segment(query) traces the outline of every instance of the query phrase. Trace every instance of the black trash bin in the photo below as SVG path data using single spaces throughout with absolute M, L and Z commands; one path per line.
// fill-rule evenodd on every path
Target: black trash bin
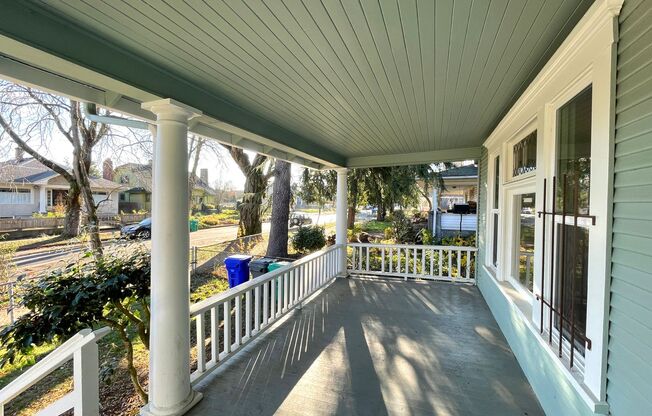
M 273 258 L 269 258 L 263 257 L 265 258 L 261 258 L 253 260 L 249 263 L 249 268 L 252 278 L 252 279 L 260 276 L 268 272 L 268 268 L 270 264 L 274 263 L 276 260 Z

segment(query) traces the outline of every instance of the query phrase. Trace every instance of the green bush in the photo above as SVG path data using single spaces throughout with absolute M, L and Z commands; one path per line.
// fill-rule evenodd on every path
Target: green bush
M 403 244 L 406 243 L 414 243 L 416 235 L 412 225 L 411 220 L 407 217 L 403 211 L 395 211 L 393 215 L 392 226 L 393 231 L 393 235 L 397 243 Z
M 239 216 L 238 211 L 229 209 L 224 209 L 221 213 L 215 214 L 211 214 L 207 215 L 199 214 L 192 216 L 191 219 L 196 219 L 199 223 L 199 229 L 209 228 L 225 224 L 234 224 L 238 222 Z
M 12 363 L 19 357 L 28 356 L 35 347 L 56 341 L 64 341 L 82 329 L 108 325 L 121 339 L 127 351 L 127 365 L 133 385 L 143 401 L 147 402 L 147 396 L 139 382 L 133 359 L 133 342 L 130 334 L 136 334 L 148 349 L 149 343 L 149 333 L 150 253 L 141 246 L 126 248 L 98 258 L 88 255 L 83 260 L 52 271 L 43 277 L 27 284 L 22 293 L 22 304 L 29 312 L 19 318 L 11 325 L 0 331 L 0 348 L 4 349 L 4 354 L 0 360 L 0 366 Z
M 386 227 L 384 230 L 384 239 L 386 240 L 390 240 L 394 238 L 394 234 L 393 229 L 392 227 Z
M 292 237 L 292 246 L 297 252 L 304 253 L 315 251 L 320 249 L 326 245 L 326 238 L 324 228 L 320 226 L 310 226 L 308 227 L 300 227 Z

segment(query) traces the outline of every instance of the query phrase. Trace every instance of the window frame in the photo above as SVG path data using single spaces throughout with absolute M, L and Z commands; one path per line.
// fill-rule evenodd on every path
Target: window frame
M 502 188 L 501 178 L 505 168 L 500 165 L 505 161 L 501 151 L 496 151 L 488 154 L 488 179 L 487 218 L 488 218 L 486 231 L 487 235 L 487 248 L 485 258 L 485 266 L 488 267 L 496 278 L 500 275 L 501 255 L 501 245 L 495 246 L 494 241 L 500 242 L 502 238 L 501 210 L 502 204 L 501 192 Z M 497 250 L 496 257 L 496 263 L 494 263 L 494 250 Z M 496 168 L 498 168 L 498 178 L 496 178 Z M 497 207 L 493 206 L 497 203 Z M 496 195 L 496 188 L 498 191 Z

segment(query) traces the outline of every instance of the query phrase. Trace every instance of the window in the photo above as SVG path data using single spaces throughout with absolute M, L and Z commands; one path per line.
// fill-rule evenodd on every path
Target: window
M 558 211 L 564 210 L 567 214 L 572 214 L 575 210 L 576 201 L 578 214 L 589 215 L 589 209 L 591 147 L 591 131 L 592 91 L 591 86 L 580 93 L 569 102 L 559 109 L 557 115 L 557 144 L 558 152 L 556 165 L 558 182 L 556 202 Z M 577 187 L 577 198 L 572 194 Z M 564 177 L 567 182 L 564 188 Z
M 518 278 L 519 283 L 531 293 L 533 289 L 534 261 L 535 240 L 534 238 L 535 230 L 535 199 L 536 197 L 534 193 L 521 194 L 517 196 L 517 201 L 516 212 L 518 216 L 517 227 L 517 240 L 518 244 L 515 245 L 517 252 L 514 258 L 517 259 L 515 274 Z
M 0 204 L 31 204 L 31 191 L 28 189 L 4 188 L 0 188 Z
M 537 137 L 537 131 L 535 130 L 513 146 L 513 170 L 512 175 L 515 177 L 536 170 Z
M 93 199 L 95 204 L 99 204 L 105 202 L 110 199 L 107 192 L 99 191 L 93 193 Z
M 494 160 L 493 194 L 492 211 L 493 234 L 492 237 L 492 260 L 491 262 L 494 267 L 498 267 L 498 257 L 499 243 L 498 239 L 499 223 L 499 210 L 498 212 L 499 204 L 500 178 L 500 157 L 496 156 Z
M 590 164 L 591 158 L 592 88 L 588 87 L 559 109 L 557 113 L 557 150 L 556 166 L 558 183 L 555 201 L 558 212 L 564 213 L 556 219 L 556 237 L 554 243 L 556 247 L 555 278 L 555 306 L 559 312 L 555 318 L 555 328 L 583 355 L 585 351 L 584 335 L 586 331 L 589 249 L 589 222 L 578 216 L 591 214 L 589 201 L 591 178 Z

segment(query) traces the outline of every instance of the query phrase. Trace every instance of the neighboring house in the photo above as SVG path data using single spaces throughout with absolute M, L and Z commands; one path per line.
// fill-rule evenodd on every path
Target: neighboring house
M 456 166 L 439 172 L 445 188 L 440 191 L 434 189 L 431 198 L 436 208 L 432 229 L 436 236 L 443 236 L 458 232 L 465 234 L 477 231 L 477 222 L 478 168 L 477 164 L 470 164 Z M 453 211 L 456 204 L 461 205 L 469 205 L 470 211 L 464 214 L 454 213 Z M 429 210 L 429 204 L 423 196 L 420 200 L 420 210 L 424 211 Z
M 439 202 L 438 207 L 441 211 L 445 212 L 453 208 L 455 204 L 466 204 L 475 205 L 477 201 L 478 175 L 478 166 L 474 164 L 468 165 L 458 166 L 439 172 L 444 184 L 444 188 L 438 195 Z
M 151 211 L 151 201 L 152 167 L 152 163 L 144 164 L 131 163 L 123 164 L 111 170 L 112 163 L 109 159 L 104 162 L 104 177 L 109 178 L 127 188 L 119 194 L 119 207 L 120 211 L 128 212 L 142 210 Z M 200 169 L 200 176 L 195 176 L 195 185 L 192 191 L 192 204 L 197 207 L 208 204 L 214 205 L 216 200 L 216 192 L 208 183 L 208 169 Z
M 36 213 L 43 213 L 54 211 L 56 206 L 64 206 L 69 186 L 64 178 L 35 159 L 30 157 L 26 158 L 21 149 L 16 149 L 16 155 L 14 159 L 0 162 L 0 217 L 28 217 Z M 120 184 L 101 178 L 91 178 L 91 185 L 95 202 L 100 204 L 98 208 L 98 215 L 113 215 L 118 213 L 118 193 L 121 188 Z

